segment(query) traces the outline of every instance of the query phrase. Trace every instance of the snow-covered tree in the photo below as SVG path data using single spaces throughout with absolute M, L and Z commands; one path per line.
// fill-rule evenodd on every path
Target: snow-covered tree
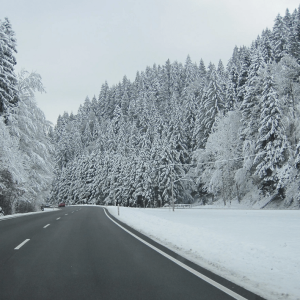
M 8 109 L 12 107 L 18 102 L 17 85 L 17 80 L 16 76 L 14 72 L 14 68 L 16 64 L 16 60 L 14 54 L 17 52 L 16 47 L 16 41 L 14 31 L 13 31 L 9 20 L 6 17 L 4 22 L 0 21 L 0 115 L 3 115 Z
M 259 122 L 258 137 L 256 149 L 257 153 L 255 159 L 254 164 L 256 164 L 256 174 L 263 179 L 263 188 L 268 191 L 272 191 L 278 182 L 277 172 L 287 160 L 287 144 L 282 123 L 282 117 L 278 103 L 278 94 L 276 90 L 274 81 L 271 70 L 271 66 L 269 64 L 262 74 L 263 86 L 263 92 L 260 100 L 261 102 L 261 112 Z
M 49 195 L 50 183 L 52 179 L 53 169 L 53 146 L 48 135 L 51 126 L 50 122 L 46 120 L 44 113 L 37 107 L 34 97 L 34 92 L 38 91 L 43 93 L 44 89 L 41 80 L 41 76 L 35 72 L 30 73 L 24 70 L 22 70 L 18 77 L 18 84 L 17 88 L 20 101 L 14 109 L 14 113 L 8 117 L 8 125 L 11 135 L 19 139 L 19 148 L 23 155 L 25 167 L 28 173 L 28 177 L 27 186 L 28 192 L 23 195 L 23 198 L 33 201 L 38 205 L 44 201 Z

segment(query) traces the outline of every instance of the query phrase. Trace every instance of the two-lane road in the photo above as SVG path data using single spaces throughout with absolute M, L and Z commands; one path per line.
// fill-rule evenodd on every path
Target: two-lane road
M 11 219 L 0 222 L 0 299 L 39 299 L 71 300 L 81 299 L 146 299 L 202 299 L 219 300 L 236 299 L 221 290 L 202 280 L 152 249 L 126 232 L 110 220 L 100 207 L 67 207 L 58 211 Z M 262 299 L 250 293 L 245 298 L 245 290 L 243 299 Z M 18 250 L 14 249 L 27 240 Z

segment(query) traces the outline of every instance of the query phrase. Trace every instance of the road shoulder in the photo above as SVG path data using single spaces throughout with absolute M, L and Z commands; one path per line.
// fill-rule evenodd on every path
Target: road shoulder
M 216 274 L 215 274 L 208 270 L 183 257 L 165 246 L 155 241 L 149 237 L 143 234 L 124 223 L 119 220 L 109 213 L 109 210 L 104 207 L 103 208 L 106 212 L 110 218 L 130 232 L 146 242 L 157 248 L 163 252 L 194 270 L 200 273 L 228 289 L 248 299 L 259 300 L 263 300 L 265 299 L 247 290 L 240 286 L 239 286 Z

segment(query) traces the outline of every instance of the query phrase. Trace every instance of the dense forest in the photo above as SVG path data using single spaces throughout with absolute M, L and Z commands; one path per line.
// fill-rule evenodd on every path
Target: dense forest
M 276 16 L 273 30 L 265 29 L 249 47 L 235 47 L 233 54 L 226 66 L 220 61 L 217 66 L 211 63 L 206 67 L 202 59 L 197 65 L 188 56 L 184 64 L 167 60 L 164 65 L 154 65 L 137 74 L 133 83 L 125 77 L 117 85 L 109 86 L 106 82 L 102 85 L 98 98 L 86 99 L 76 115 L 65 113 L 59 117 L 54 131 L 55 155 L 55 176 L 52 192 L 52 201 L 63 200 L 70 203 L 117 203 L 121 205 L 160 206 L 170 202 L 173 193 L 176 203 L 190 203 L 196 201 L 204 203 L 223 199 L 224 204 L 232 199 L 242 201 L 246 197 L 256 201 L 263 197 L 275 197 L 287 206 L 299 206 L 300 130 L 299 118 L 300 74 L 300 9 L 291 13 L 287 10 L 285 16 Z
M 164 65 L 154 65 L 137 74 L 133 83 L 125 75 L 121 82 L 110 87 L 106 81 L 102 86 L 98 97 L 87 98 L 76 114 L 65 113 L 58 118 L 54 131 L 34 102 L 34 91 L 43 91 L 40 75 L 24 72 L 15 77 L 13 70 L 14 65 L 15 39 L 8 20 L 1 22 L 0 39 L 1 44 L 0 109 L 1 118 L 0 127 L 1 140 L 0 151 L 0 206 L 6 201 L 12 209 L 24 202 L 36 203 L 48 197 L 51 188 L 50 200 L 54 203 L 64 201 L 71 204 L 81 203 L 114 204 L 133 206 L 157 207 L 170 203 L 174 197 L 176 203 L 211 203 L 222 200 L 225 206 L 230 200 L 249 201 L 253 204 L 261 199 L 275 199 L 283 207 L 300 208 L 299 188 L 300 184 L 300 65 L 300 8 L 291 13 L 287 10 L 284 17 L 277 15 L 272 30 L 265 29 L 250 46 L 234 47 L 232 56 L 225 66 L 221 60 L 217 65 L 210 63 L 206 66 L 202 59 L 196 64 L 188 55 L 184 64 L 167 60 Z

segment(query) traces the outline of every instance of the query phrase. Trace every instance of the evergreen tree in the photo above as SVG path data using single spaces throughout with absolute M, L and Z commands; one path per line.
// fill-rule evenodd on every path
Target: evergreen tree
M 109 87 L 107 82 L 106 82 L 102 85 L 101 90 L 98 99 L 98 103 L 99 103 L 98 107 L 98 111 L 96 115 L 100 116 L 98 117 L 102 117 L 104 116 L 106 112 L 106 108 L 108 100 Z
M 263 57 L 265 63 L 271 63 L 275 58 L 274 51 L 272 45 L 272 36 L 273 36 L 272 32 L 268 29 L 267 29 L 263 31 L 261 36 L 260 43 L 259 47 L 261 48 L 261 53 Z
M 198 72 L 200 80 L 201 79 L 206 78 L 206 75 L 207 73 L 205 65 L 203 59 L 201 59 L 199 64 L 199 68 Z
M 6 17 L 4 22 L 0 21 L 0 115 L 3 115 L 8 109 L 12 107 L 18 102 L 17 85 L 17 81 L 16 76 L 14 72 L 14 67 L 16 64 L 16 60 L 13 53 L 17 53 L 16 48 L 16 42 L 15 35 L 11 27 L 9 20 Z
M 237 92 L 238 102 L 240 103 L 244 100 L 245 92 L 246 94 L 245 88 L 245 84 L 248 78 L 248 73 L 250 65 L 250 54 L 248 49 L 243 49 L 243 54 L 241 66 L 241 69 L 239 73 L 238 82 Z
M 279 14 L 275 19 L 275 21 L 273 29 L 273 46 L 275 58 L 276 63 L 277 61 L 278 63 L 287 52 L 287 38 L 288 34 L 287 33 L 287 29 L 282 17 Z
M 228 111 L 232 110 L 237 107 L 238 98 L 237 98 L 238 78 L 239 75 L 238 74 L 237 68 L 235 64 L 231 63 L 230 65 L 230 69 L 228 70 L 228 74 L 226 90 L 225 97 L 225 109 Z
M 211 129 L 215 121 L 215 119 L 218 113 L 224 110 L 224 93 L 220 85 L 219 86 L 219 81 L 218 76 L 215 70 L 213 70 L 211 74 L 209 83 L 207 88 L 204 94 L 203 101 L 203 105 L 204 111 L 202 123 L 204 126 L 206 133 L 203 139 L 207 139 L 207 138 L 211 131 Z
M 259 132 L 256 149 L 257 152 L 254 163 L 256 164 L 256 174 L 263 179 L 263 189 L 267 191 L 271 191 L 275 188 L 278 181 L 277 173 L 287 159 L 287 145 L 282 124 L 281 115 L 278 105 L 278 97 L 271 71 L 271 67 L 269 64 L 263 74 L 263 92 L 261 98 L 261 112 L 259 122 Z
M 264 61 L 260 49 L 253 46 L 251 50 L 251 59 L 250 66 L 248 72 L 248 78 L 245 84 L 245 95 L 242 103 L 241 104 L 240 109 L 242 112 L 242 120 L 244 127 L 241 135 L 244 140 L 251 140 L 256 139 L 255 135 L 258 129 L 258 124 L 260 109 L 260 102 L 259 98 L 262 92 L 261 89 L 261 79 L 259 75 L 259 72 L 262 67 L 264 67 Z

